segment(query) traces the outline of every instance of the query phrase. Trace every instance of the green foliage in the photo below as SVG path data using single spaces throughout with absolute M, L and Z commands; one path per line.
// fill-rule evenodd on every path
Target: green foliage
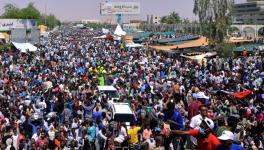
M 10 44 L 3 44 L 5 45 L 0 45 L 0 51 L 3 51 L 7 49 L 9 49 L 13 46 Z
M 20 18 L 23 19 L 39 19 L 41 15 L 39 10 L 38 10 L 34 7 L 34 3 L 29 3 L 26 8 L 24 8 L 20 9 Z
M 194 0 L 194 9 L 193 11 L 195 15 L 198 15 L 203 35 L 207 36 L 210 40 L 216 41 L 216 43 L 221 43 L 223 42 L 226 35 L 226 30 L 230 27 L 231 23 L 231 15 L 230 13 L 234 3 L 234 0 Z
M 11 4 L 6 4 L 4 7 L 4 12 L 1 16 L 1 18 L 7 18 L 16 19 L 20 18 L 20 12 L 19 8 L 18 8 L 15 6 Z
M 170 24 L 175 24 L 183 22 L 182 21 L 182 20 L 178 13 L 174 12 L 173 12 L 168 16 L 163 16 L 161 19 L 161 23 Z
M 53 14 L 51 14 L 47 16 L 43 15 L 38 19 L 38 23 L 41 24 L 45 25 L 50 28 L 54 28 L 56 26 L 61 25 L 60 19 L 59 21 Z
M 219 43 L 218 42 L 215 48 L 217 52 L 220 57 L 232 57 L 234 55 L 233 50 L 235 46 L 235 45 L 223 42 Z
M 113 25 L 112 25 L 105 23 L 89 23 L 85 24 L 85 26 L 91 28 L 95 29 L 108 28 L 113 28 Z
M 34 5 L 34 3 L 29 3 L 27 6 L 27 7 L 20 9 L 14 5 L 12 4 L 6 4 L 4 7 L 4 12 L 1 16 L 1 18 L 8 19 L 36 19 L 39 25 L 40 24 L 44 24 L 50 28 L 52 28 L 56 26 L 61 24 L 59 20 L 52 14 L 48 15 L 48 16 L 41 14 L 41 13 Z

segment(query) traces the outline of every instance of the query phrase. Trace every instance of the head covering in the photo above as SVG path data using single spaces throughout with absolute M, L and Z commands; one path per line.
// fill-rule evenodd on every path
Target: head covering
M 223 131 L 222 135 L 218 137 L 218 139 L 226 141 L 224 140 L 234 140 L 235 138 L 234 134 L 230 131 Z

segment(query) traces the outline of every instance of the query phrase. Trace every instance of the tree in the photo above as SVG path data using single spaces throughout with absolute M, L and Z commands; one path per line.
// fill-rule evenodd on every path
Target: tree
M 47 16 L 48 15 L 41 14 L 41 13 L 34 5 L 34 3 L 29 3 L 27 6 L 27 7 L 20 9 L 14 5 L 12 4 L 6 4 L 4 7 L 4 12 L 1 16 L 1 18 L 10 19 L 33 19 L 37 20 L 38 24 L 44 24 L 50 28 L 52 28 L 58 25 L 60 25 L 60 21 L 54 16 L 56 15 L 51 14 Z
M 39 10 L 35 8 L 34 3 L 29 3 L 26 8 L 22 8 L 20 11 L 20 18 L 23 19 L 39 19 L 41 15 Z
M 15 5 L 11 4 L 6 4 L 4 7 L 4 12 L 1 16 L 1 18 L 8 19 L 6 18 L 11 19 L 18 19 L 20 16 L 20 12 L 19 7 L 18 9 Z
M 46 21 L 45 21 L 47 26 L 53 28 L 57 25 L 60 25 L 60 21 L 52 14 L 51 14 L 47 16 L 45 16 Z
M 228 43 L 221 42 L 223 43 L 218 43 L 215 48 L 215 49 L 221 58 L 222 57 L 232 57 L 234 55 L 233 50 L 235 47 L 235 45 Z
M 223 42 L 226 35 L 226 30 L 230 27 L 231 23 L 231 10 L 233 6 L 234 2 L 234 0 L 194 0 L 194 7 L 193 11 L 195 15 L 198 15 L 199 20 L 202 31 L 202 33 L 206 36 L 214 43 L 221 43 Z
M 174 12 L 173 12 L 168 16 L 163 16 L 161 19 L 161 23 L 170 24 L 175 24 L 183 22 L 182 21 L 182 20 L 178 13 Z

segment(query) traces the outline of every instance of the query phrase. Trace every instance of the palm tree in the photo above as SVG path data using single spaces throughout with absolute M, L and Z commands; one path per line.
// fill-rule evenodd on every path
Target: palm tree
M 231 12 L 234 2 L 234 0 L 194 0 L 194 8 L 193 10 L 194 14 L 198 16 L 200 24 L 202 31 L 203 34 L 212 39 L 221 42 L 223 41 L 227 30 L 231 24 Z

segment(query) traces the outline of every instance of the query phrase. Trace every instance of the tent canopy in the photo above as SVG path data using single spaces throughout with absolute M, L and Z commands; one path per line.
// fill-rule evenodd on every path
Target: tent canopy
M 93 37 L 95 39 L 104 39 L 108 36 L 104 35 L 101 35 L 103 36 Z
M 0 39 L 5 39 L 5 38 L 4 34 L 0 33 Z
M 108 34 L 100 36 L 96 37 L 92 37 L 95 39 L 111 39 L 109 40 L 113 39 L 113 36 L 111 34 Z
M 118 24 L 114 32 L 114 34 L 118 36 L 122 36 L 126 35 L 126 32 L 124 31 L 123 30 L 119 24 Z
M 125 45 L 127 46 L 125 47 L 132 48 L 143 47 L 143 45 L 135 43 L 130 43 Z
M 164 45 L 166 46 L 158 46 L 150 45 L 150 47 L 157 50 L 170 49 L 170 50 L 177 49 L 183 49 L 190 48 L 201 47 L 206 46 L 208 45 L 208 41 L 206 37 L 202 37 L 196 40 L 187 41 L 183 43 L 178 44 L 170 46 Z
M 29 51 L 29 52 L 33 52 L 37 51 L 37 47 L 29 43 L 20 43 L 12 42 L 13 45 L 19 50 L 21 51 L 19 52 L 26 53 Z
M 102 28 L 102 33 L 106 34 L 110 33 L 109 29 Z
M 260 45 L 258 44 L 247 44 L 249 45 L 245 45 L 235 48 L 234 51 L 237 52 L 241 52 L 245 50 L 251 52 L 255 50 L 260 50 Z

